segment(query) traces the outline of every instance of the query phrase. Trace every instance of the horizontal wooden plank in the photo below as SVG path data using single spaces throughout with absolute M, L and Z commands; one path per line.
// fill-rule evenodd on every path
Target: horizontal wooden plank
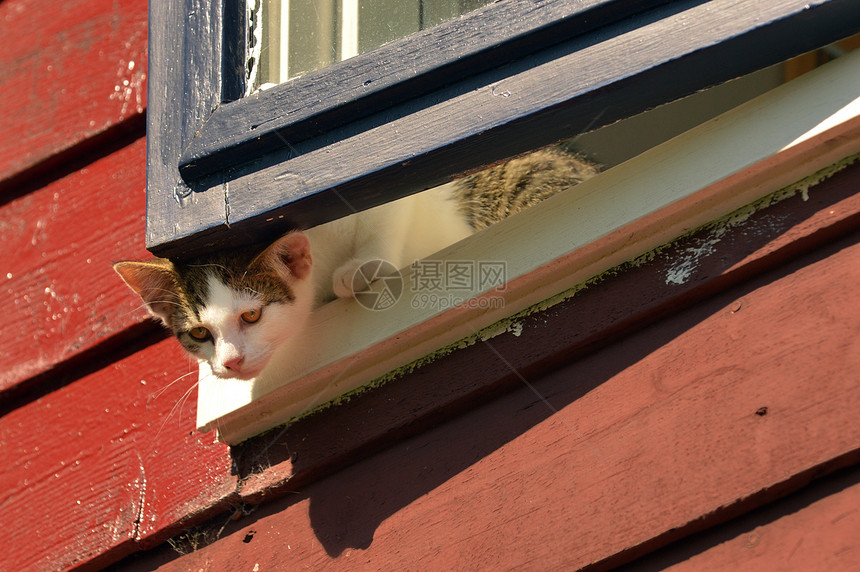
M 220 541 L 164 564 L 162 570 L 275 568 L 354 569 L 428 568 L 433 569 L 507 568 L 565 569 L 616 564 L 660 543 L 756 506 L 842 464 L 860 461 L 860 395 L 856 390 L 856 372 L 860 366 L 860 309 L 855 288 L 860 279 L 860 235 L 856 234 L 720 294 L 539 379 L 532 379 L 514 392 L 305 487 L 283 499 L 258 508 L 251 519 L 226 525 Z
M 36 0 L 8 0 L 0 3 L 0 36 L 4 37 L 0 55 L 0 118 L 0 183 L 116 126 L 129 118 L 142 115 L 146 106 L 147 36 L 147 0 L 73 0 L 54 5 Z
M 173 340 L 164 340 L 109 363 L 111 358 L 92 365 L 92 371 L 78 380 L 0 417 L 0 503 L 4 513 L 0 536 L 4 549 L 0 557 L 0 570 L 59 570 L 86 563 L 111 561 L 137 549 L 136 541 L 175 533 L 179 525 L 210 509 L 223 510 L 223 502 L 235 491 L 236 478 L 231 475 L 231 461 L 227 447 L 193 431 L 194 407 L 193 376 L 184 375 L 195 368 Z
M 860 529 L 860 470 L 853 468 L 821 480 L 785 499 L 674 545 L 635 563 L 634 570 L 670 570 L 674 572 L 709 570 L 852 570 L 860 560 L 860 540 L 857 533 Z
M 549 0 L 537 5 L 527 0 L 510 0 L 504 3 L 477 9 L 461 17 L 389 43 L 374 50 L 293 79 L 286 83 L 216 109 L 183 153 L 179 167 L 185 178 L 194 178 L 236 165 L 284 147 L 284 142 L 296 143 L 382 110 L 482 71 L 494 68 L 556 43 L 562 38 L 575 37 L 664 3 L 664 0 L 589 0 L 573 3 L 562 0 Z
M 140 322 L 145 315 L 139 301 L 114 273 L 110 265 L 119 259 L 147 257 L 143 242 L 145 218 L 145 140 L 141 139 L 35 191 L 0 206 L 0 282 L 3 294 L 0 298 L 0 313 L 5 316 L 3 327 L 3 343 L 0 349 L 0 393 L 91 349 L 118 332 Z

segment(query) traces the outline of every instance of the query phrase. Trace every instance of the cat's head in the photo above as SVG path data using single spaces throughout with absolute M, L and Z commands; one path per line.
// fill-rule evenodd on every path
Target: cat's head
M 278 347 L 301 331 L 312 308 L 313 296 L 311 284 L 312 261 L 309 241 L 304 233 L 290 232 L 260 252 L 241 250 L 202 257 L 190 261 L 178 262 L 162 259 L 138 262 L 131 261 L 115 263 L 114 268 L 128 285 L 142 298 L 149 312 L 171 330 L 185 349 L 193 356 L 207 360 L 216 376 L 224 378 L 253 379 L 263 370 Z

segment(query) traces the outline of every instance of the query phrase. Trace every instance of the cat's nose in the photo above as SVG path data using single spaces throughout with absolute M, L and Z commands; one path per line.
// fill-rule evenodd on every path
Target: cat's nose
M 239 372 L 244 361 L 244 355 L 233 357 L 225 361 L 223 365 L 227 369 L 235 372 Z

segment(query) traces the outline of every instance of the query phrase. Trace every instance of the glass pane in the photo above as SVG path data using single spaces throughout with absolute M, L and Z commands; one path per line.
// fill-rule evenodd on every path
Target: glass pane
M 250 28 L 249 93 L 283 82 L 375 48 L 394 40 L 441 23 L 493 2 L 495 0 L 249 0 L 248 5 Z

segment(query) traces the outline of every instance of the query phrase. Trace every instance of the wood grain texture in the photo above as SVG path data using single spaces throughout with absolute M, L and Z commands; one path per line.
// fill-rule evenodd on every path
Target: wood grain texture
M 160 63 L 149 70 L 150 104 L 147 114 L 148 149 L 147 160 L 147 213 L 146 242 L 149 247 L 170 240 L 178 240 L 201 227 L 226 231 L 227 214 L 226 189 L 222 175 L 189 186 L 181 179 L 178 169 L 179 157 L 194 135 L 222 101 L 223 90 L 234 92 L 235 78 L 222 81 L 226 72 L 222 67 L 224 10 L 237 7 L 235 2 L 210 2 L 203 0 L 183 0 L 174 2 L 152 2 L 149 15 L 152 33 L 149 44 L 151 60 Z
M 860 484 L 855 484 L 767 524 L 758 526 L 718 545 L 666 569 L 675 572 L 711 570 L 852 570 L 860 560 L 860 543 L 857 538 L 860 527 Z
M 146 106 L 147 37 L 147 0 L 74 0 L 57 4 L 51 4 L 36 0 L 9 0 L 0 3 L 0 36 L 4 37 L 0 51 L 0 145 L 0 182 L 30 169 L 133 117 L 142 115 Z
M 6 203 L 0 211 L 0 282 L 0 311 L 5 317 L 2 327 L 3 343 L 0 349 L 0 393 L 96 347 L 121 331 L 141 322 L 146 314 L 139 300 L 114 273 L 110 265 L 120 259 L 149 257 L 143 246 L 145 165 L 146 140 L 139 140 L 35 191 Z
M 0 557 L 0 570 L 55 570 L 116 559 L 137 549 L 136 542 L 177 533 L 176 527 L 208 510 L 222 510 L 236 484 L 227 447 L 189 430 L 194 418 L 194 398 L 182 398 L 193 384 L 192 377 L 181 377 L 194 368 L 174 340 L 165 340 L 122 357 L 118 355 L 92 365 L 92 371 L 75 382 L 0 417 L 0 506 L 4 507 L 0 539 L 5 549 Z
M 180 161 L 180 170 L 185 178 L 195 178 L 245 161 L 309 138 L 425 93 L 559 42 L 559 38 L 578 36 L 664 2 L 660 0 L 589 0 L 573 3 L 562 0 L 550 0 L 536 4 L 527 0 L 511 0 L 472 11 L 461 17 L 394 41 L 374 50 L 337 63 L 249 97 L 240 102 L 219 107 L 206 122 L 185 151 Z
M 544 377 L 531 379 L 527 386 L 355 464 L 280 501 L 261 507 L 247 521 L 229 525 L 220 541 L 164 565 L 163 570 L 185 570 L 206 567 L 243 569 L 309 566 L 318 569 L 416 568 L 461 569 L 475 568 L 566 569 L 615 565 L 685 534 L 766 502 L 841 464 L 860 461 L 860 427 L 855 422 L 860 406 L 855 373 L 860 365 L 860 310 L 855 287 L 860 279 L 860 237 L 856 234 L 711 298 Z

